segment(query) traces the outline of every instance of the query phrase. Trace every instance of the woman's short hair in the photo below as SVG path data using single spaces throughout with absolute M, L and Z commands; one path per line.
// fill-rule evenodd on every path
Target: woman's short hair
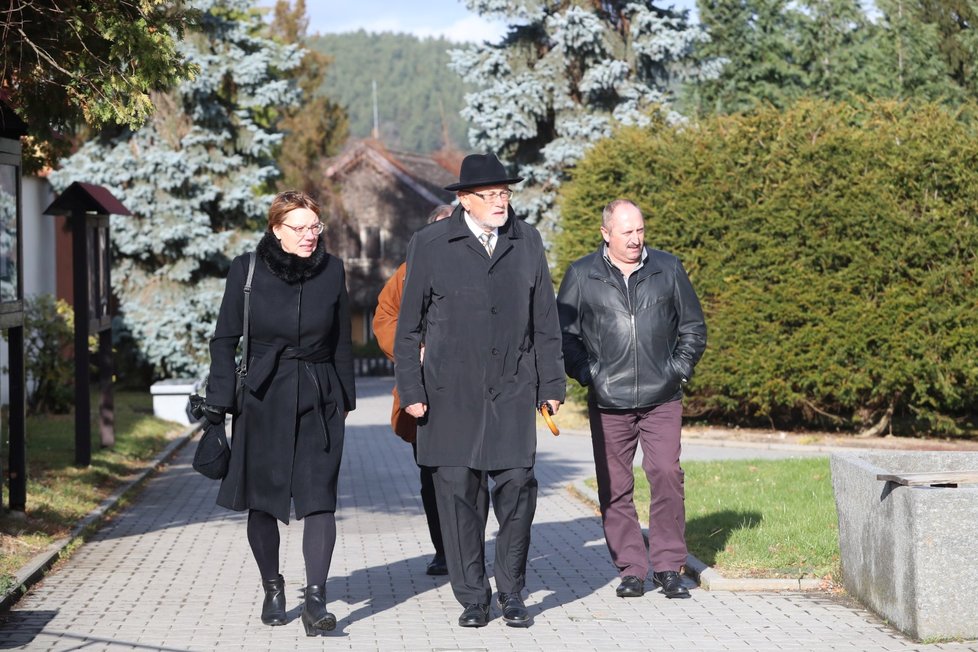
M 279 193 L 274 197 L 268 212 L 267 227 L 269 231 L 279 225 L 284 223 L 286 214 L 295 209 L 304 208 L 311 210 L 320 218 L 321 210 L 317 201 L 307 193 L 297 190 L 288 190 Z
M 450 205 L 444 204 L 436 207 L 430 212 L 426 223 L 430 224 L 441 219 L 449 217 L 453 211 L 453 207 Z

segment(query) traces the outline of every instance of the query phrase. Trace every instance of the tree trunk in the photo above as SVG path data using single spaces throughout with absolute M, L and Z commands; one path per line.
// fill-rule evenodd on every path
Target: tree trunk
M 855 435 L 858 438 L 871 438 L 881 436 L 889 430 L 891 423 L 895 407 L 896 399 L 893 399 L 890 404 L 880 419 L 877 423 Z

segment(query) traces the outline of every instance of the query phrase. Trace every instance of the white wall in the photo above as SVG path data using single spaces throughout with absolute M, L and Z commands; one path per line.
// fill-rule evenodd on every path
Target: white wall
M 56 217 L 41 214 L 54 200 L 55 196 L 47 180 L 35 177 L 25 177 L 22 182 L 23 192 L 23 258 L 24 288 L 25 296 L 32 296 L 40 294 L 55 294 L 56 290 L 55 237 Z

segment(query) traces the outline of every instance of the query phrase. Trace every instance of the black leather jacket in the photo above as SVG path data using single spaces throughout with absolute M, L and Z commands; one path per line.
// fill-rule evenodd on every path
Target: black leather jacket
M 605 259 L 603 244 L 599 250 L 576 261 L 570 266 L 561 284 L 557 300 L 561 328 L 565 369 L 568 375 L 589 388 L 590 399 L 604 409 L 632 409 L 658 405 L 682 397 L 682 384 L 689 380 L 706 346 L 706 327 L 700 303 L 680 260 L 671 254 L 647 247 L 643 265 L 630 276 L 626 287 L 622 274 Z

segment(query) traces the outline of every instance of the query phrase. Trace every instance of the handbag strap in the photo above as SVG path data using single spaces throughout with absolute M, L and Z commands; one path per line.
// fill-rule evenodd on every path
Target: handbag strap
M 239 375 L 243 377 L 247 375 L 247 371 L 249 356 L 249 329 L 250 307 L 250 297 L 252 284 L 256 263 L 256 255 L 253 250 L 250 254 L 250 259 L 248 273 L 245 285 L 243 290 L 244 294 L 243 329 L 242 358 L 239 368 Z

